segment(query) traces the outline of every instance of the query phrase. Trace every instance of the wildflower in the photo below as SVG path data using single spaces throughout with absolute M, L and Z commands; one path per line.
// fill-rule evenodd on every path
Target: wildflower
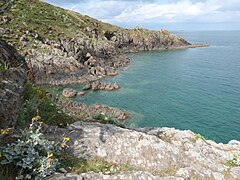
M 33 123 L 35 121 L 37 121 L 41 119 L 41 117 L 40 116 L 36 116 L 32 118 Z
M 0 132 L 0 134 L 4 135 L 9 133 L 8 132 L 8 131 L 4 129 L 1 129 Z
M 66 146 L 66 142 L 62 142 L 64 143 L 61 143 L 61 148 L 65 148 Z
M 48 152 L 47 158 L 49 158 L 53 157 L 53 153 Z
M 71 139 L 68 137 L 64 137 L 64 141 L 69 141 Z

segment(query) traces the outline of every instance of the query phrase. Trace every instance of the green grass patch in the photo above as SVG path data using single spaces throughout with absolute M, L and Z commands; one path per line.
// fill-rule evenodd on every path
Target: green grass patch
M 201 139 L 205 142 L 206 142 L 206 139 L 204 138 L 205 137 L 200 134 L 195 134 L 195 138 L 196 140 Z

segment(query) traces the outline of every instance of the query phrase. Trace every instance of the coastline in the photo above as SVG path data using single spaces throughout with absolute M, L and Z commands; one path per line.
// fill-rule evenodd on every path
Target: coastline
M 53 145 L 60 145 L 66 147 L 59 158 L 70 161 L 67 169 L 63 169 L 56 173 L 55 169 L 44 176 L 53 175 L 46 178 L 51 180 L 62 179 L 119 179 L 123 180 L 130 179 L 171 179 L 175 180 L 194 179 L 213 179 L 217 180 L 230 179 L 237 180 L 240 176 L 240 141 L 230 140 L 227 144 L 217 143 L 191 131 L 165 127 L 159 128 L 125 128 L 118 124 L 129 116 L 128 112 L 100 104 L 95 104 L 90 106 L 72 101 L 60 101 L 49 92 L 35 86 L 37 84 L 64 85 L 91 82 L 107 77 L 116 76 L 121 69 L 126 69 L 130 62 L 125 53 L 129 52 L 173 50 L 178 49 L 208 47 L 208 44 L 191 44 L 184 39 L 172 34 L 166 30 L 152 31 L 139 28 L 125 29 L 101 22 L 83 15 L 55 7 L 39 0 L 32 0 L 30 9 L 27 0 L 14 1 L 13 10 L 10 14 L 11 20 L 0 28 L 0 32 L 4 34 L 3 41 L 0 37 L 0 49 L 2 58 L 0 75 L 2 88 L 1 93 L 1 128 L 0 139 L 9 140 L 5 137 L 14 137 L 11 133 L 25 128 L 31 123 L 39 123 L 40 127 L 36 127 L 38 132 L 41 132 L 46 140 L 51 140 Z M 32 152 L 28 154 L 28 149 L 21 145 L 26 153 L 18 153 L 10 149 L 10 156 L 24 154 L 24 159 L 30 159 L 31 163 L 26 160 L 27 166 L 36 160 L 34 155 L 38 155 L 33 146 L 37 141 L 33 141 L 30 147 Z M 88 169 L 82 172 L 74 169 L 76 160 L 82 159 L 85 164 L 93 161 L 96 168 L 92 171 Z M 53 162 L 53 158 L 57 153 L 50 153 L 47 146 L 44 158 L 43 165 L 50 166 Z M 103 83 L 97 83 L 104 87 L 99 87 L 95 83 L 96 90 L 115 90 L 120 88 L 117 84 L 111 85 Z M 68 97 L 84 96 L 84 92 L 77 92 L 68 89 L 65 93 Z M 8 167 L 21 173 L 23 169 L 16 163 Z M 46 23 L 45 17 L 52 17 L 54 25 Z M 18 127 L 19 117 L 25 127 Z M 20 139 L 15 142 L 15 137 L 12 143 L 22 143 Z M 33 17 L 37 23 L 31 25 Z M 45 15 L 43 19 L 38 15 L 43 13 Z M 21 14 L 26 15 L 23 22 Z M 95 90 L 92 84 L 89 90 Z M 98 163 L 95 159 L 100 159 L 102 163 Z M 69 154 L 73 159 L 67 159 Z M 112 118 L 107 114 L 113 113 Z M 23 11 L 28 9 L 30 13 Z M 63 30 L 59 35 L 59 29 Z M 119 120 L 115 122 L 111 118 Z M 0 177 L 2 177 L 2 171 L 0 171 Z M 31 165 L 29 172 L 33 169 Z M 34 137 L 39 138 L 40 134 Z M 17 63 L 20 59 L 22 63 Z M 99 170 L 99 166 L 104 168 Z M 147 104 L 143 101 L 143 105 Z

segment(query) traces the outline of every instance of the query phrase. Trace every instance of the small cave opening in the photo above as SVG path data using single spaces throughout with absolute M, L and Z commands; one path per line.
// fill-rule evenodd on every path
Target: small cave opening
M 112 32 L 108 31 L 104 33 L 104 36 L 109 40 L 111 40 L 112 37 L 115 36 L 114 32 Z

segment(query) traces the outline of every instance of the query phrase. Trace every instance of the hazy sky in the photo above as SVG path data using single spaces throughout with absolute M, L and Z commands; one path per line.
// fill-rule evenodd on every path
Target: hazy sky
M 170 30 L 240 30 L 240 0 L 45 0 L 45 1 L 67 9 L 71 9 L 98 19 L 103 21 L 124 27 L 130 27 L 138 26 L 151 29 L 157 29 L 166 28 Z

